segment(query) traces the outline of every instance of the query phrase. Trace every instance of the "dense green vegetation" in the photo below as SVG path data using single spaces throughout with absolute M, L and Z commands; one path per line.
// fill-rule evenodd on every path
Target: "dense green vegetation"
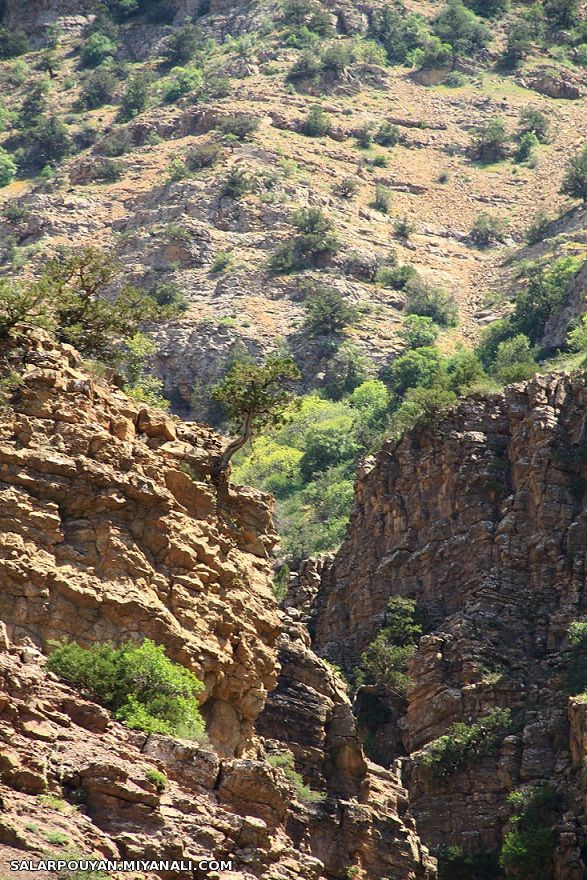
M 491 710 L 471 724 L 460 722 L 454 723 L 446 733 L 426 746 L 423 756 L 423 762 L 436 778 L 447 778 L 470 762 L 475 762 L 498 749 L 504 738 L 512 728 L 512 719 L 510 709 L 496 709 Z
M 534 880 L 539 877 L 543 880 L 552 880 L 554 873 L 553 857 L 556 846 L 556 835 L 552 827 L 559 817 L 559 799 L 555 792 L 545 785 L 523 791 L 517 791 L 510 794 L 508 801 L 513 810 L 500 855 L 500 864 L 504 868 L 506 877 L 515 880 Z
M 383 626 L 361 656 L 359 664 L 355 672 L 355 682 L 357 686 L 370 685 L 382 691 L 404 695 L 409 685 L 409 678 L 406 672 L 407 662 L 414 652 L 417 641 L 422 632 L 422 625 L 418 618 L 415 600 L 395 595 L 389 600 L 384 619 Z
M 86 649 L 75 642 L 62 643 L 52 649 L 47 664 L 49 669 L 70 685 L 77 688 L 109 709 L 128 726 L 149 733 L 169 733 L 188 739 L 205 739 L 204 723 L 198 707 L 198 695 L 203 689 L 203 684 L 188 670 L 168 658 L 163 647 L 147 639 L 141 645 L 128 641 L 115 648 L 112 644 L 98 644 Z

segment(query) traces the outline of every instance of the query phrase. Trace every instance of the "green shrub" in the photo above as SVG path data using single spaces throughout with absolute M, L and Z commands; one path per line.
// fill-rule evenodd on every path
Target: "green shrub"
M 486 212 L 482 212 L 476 219 L 469 235 L 470 240 L 479 247 L 487 247 L 496 243 L 504 242 L 506 234 L 506 224 L 503 219 L 490 214 Z
M 465 766 L 476 762 L 500 748 L 504 738 L 512 728 L 511 710 L 495 708 L 490 710 L 487 714 L 471 724 L 460 722 L 454 723 L 446 734 L 426 745 L 423 755 L 423 764 L 431 770 L 433 776 L 440 779 L 447 778 Z
M 503 874 L 499 866 L 499 855 L 494 852 L 466 853 L 458 846 L 443 847 L 437 852 L 438 864 L 438 880 L 501 880 Z
M 213 273 L 220 273 L 229 268 L 232 263 L 233 258 L 230 252 L 217 252 L 214 258 L 210 271 Z
M 553 825 L 557 822 L 559 815 L 559 798 L 548 786 L 541 786 L 522 792 L 513 792 L 508 799 L 515 811 L 510 820 L 510 829 L 506 833 L 500 856 L 500 864 L 505 870 L 506 877 L 515 880 L 534 880 L 538 877 L 542 880 L 552 880 L 554 873 L 554 856 L 557 840 Z
M 124 173 L 127 166 L 122 160 L 115 158 L 105 158 L 97 157 L 93 163 L 89 171 L 87 180 L 92 182 L 96 181 L 113 182 L 119 179 Z
M 147 639 L 140 646 L 130 640 L 117 647 L 107 644 L 99 644 L 85 649 L 75 642 L 63 643 L 53 648 L 47 662 L 48 669 L 72 686 L 80 690 L 114 712 L 116 718 L 125 722 L 129 727 L 140 729 L 147 733 L 169 733 L 189 739 L 201 739 L 204 733 L 204 723 L 199 711 L 197 698 L 203 689 L 203 684 L 189 671 L 167 657 L 164 648 Z
M 130 397 L 161 409 L 169 409 L 169 402 L 161 394 L 164 384 L 162 380 L 152 374 L 152 361 L 157 352 L 157 346 L 153 339 L 139 331 L 124 340 L 124 343 L 117 353 L 117 365 L 124 382 L 124 390 Z
M 114 41 L 102 33 L 93 32 L 81 51 L 81 62 L 83 67 L 90 68 L 95 68 L 108 60 L 112 60 L 117 51 L 117 47 Z
M 223 157 L 223 151 L 221 146 L 216 143 L 209 143 L 199 145 L 194 148 L 186 155 L 185 160 L 187 167 L 192 171 L 196 171 L 216 165 Z
M 453 53 L 453 47 L 449 44 L 444 42 L 435 36 L 431 36 L 425 41 L 423 46 L 414 50 L 411 54 L 412 64 L 418 69 L 422 70 L 439 68 L 443 68 L 450 64 Z
M 304 482 L 309 483 L 330 469 L 357 459 L 359 451 L 359 446 L 352 432 L 344 433 L 340 432 L 340 426 L 337 422 L 327 423 L 310 427 L 307 433 L 304 452 L 299 462 L 300 476 Z
M 404 287 L 407 295 L 407 313 L 430 317 L 436 324 L 447 327 L 456 325 L 458 318 L 458 308 L 452 295 L 430 285 L 418 278 L 411 278 Z
M 400 143 L 402 139 L 400 130 L 398 126 L 389 122 L 383 122 L 374 134 L 374 141 L 381 146 L 392 147 Z
M 515 160 L 518 162 L 533 162 L 535 151 L 539 143 L 538 139 L 535 134 L 531 132 L 527 132 L 520 136 L 517 149 L 515 155 Z
M 382 44 L 386 51 L 389 61 L 393 64 L 400 64 L 405 62 L 412 51 L 421 46 L 428 35 L 427 27 L 423 18 L 416 14 L 409 14 L 403 5 L 398 3 L 395 7 L 387 5 L 374 11 L 371 17 L 369 29 L 369 35 Z
M 371 124 L 366 124 L 357 130 L 355 135 L 358 146 L 362 149 L 369 149 L 372 147 L 374 138 Z
M 580 151 L 571 158 L 567 165 L 561 188 L 561 193 L 582 200 L 583 202 L 587 201 L 587 144 L 585 144 Z
M 166 86 L 164 96 L 167 102 L 172 103 L 187 94 L 193 94 L 194 99 L 202 95 L 204 84 L 204 79 L 201 71 L 196 67 L 179 67 L 173 67 L 170 73 L 170 78 Z
M 26 130 L 25 134 L 28 147 L 30 144 L 30 159 L 36 165 L 41 166 L 53 162 L 58 162 L 70 154 L 73 144 L 67 125 L 55 114 L 37 117 L 31 127 Z
M 29 42 L 25 34 L 22 30 L 10 30 L 0 26 L 0 60 L 15 58 L 30 51 L 31 47 Z
M 0 187 L 4 187 L 10 184 L 13 180 L 17 172 L 18 167 L 12 156 L 4 149 L 0 148 Z
M 552 221 L 544 212 L 539 212 L 535 217 L 531 224 L 526 231 L 526 239 L 529 244 L 535 244 L 543 241 L 547 234 L 550 225 Z
M 520 137 L 526 134 L 533 134 L 540 143 L 546 143 L 548 139 L 548 135 L 550 122 L 545 113 L 530 105 L 521 110 L 519 118 L 518 135 Z
M 296 794 L 297 799 L 303 803 L 308 804 L 322 803 L 325 799 L 327 795 L 313 790 L 303 782 L 303 777 L 295 770 L 294 763 L 294 755 L 290 752 L 285 752 L 267 756 L 267 761 L 272 767 L 282 770 L 288 780 L 292 785 Z
M 303 80 L 315 80 L 322 71 L 322 64 L 320 58 L 312 51 L 305 51 L 300 56 L 293 64 L 288 71 L 286 79 L 291 82 L 295 82 Z
M 569 284 L 581 266 L 581 259 L 572 257 L 564 257 L 545 267 L 533 264 L 526 271 L 524 285 L 517 294 L 514 311 L 511 317 L 512 333 L 523 333 L 534 343 L 538 343 L 542 337 L 550 316 L 556 313 L 564 301 Z
M 450 71 L 444 80 L 444 85 L 450 88 L 459 88 L 467 85 L 468 81 L 467 76 L 459 71 Z
M 166 789 L 168 782 L 168 778 L 164 773 L 153 768 L 148 770 L 145 775 L 148 780 L 156 787 L 158 793 L 162 793 Z
M 151 74 L 147 71 L 139 71 L 132 75 L 129 81 L 121 102 L 121 119 L 127 121 L 135 117 L 144 111 L 148 106 L 150 98 L 150 92 L 152 80 Z
M 503 118 L 499 116 L 495 116 L 481 124 L 475 131 L 472 142 L 472 148 L 474 157 L 480 162 L 484 164 L 492 163 L 504 159 L 507 153 L 506 149 L 507 137 L 505 122 Z
M 388 188 L 381 184 L 377 184 L 376 187 L 375 196 L 372 205 L 375 209 L 385 214 L 389 213 L 392 199 L 392 193 Z
M 398 334 L 405 343 L 408 348 L 413 349 L 434 345 L 439 333 L 439 328 L 430 317 L 412 314 L 405 316 L 402 327 Z
M 118 79 L 114 73 L 108 67 L 102 66 L 85 77 L 82 83 L 80 94 L 80 105 L 87 109 L 94 109 L 113 102 L 119 83 Z
M 335 253 L 338 249 L 338 243 L 336 237 L 331 233 L 332 223 L 318 208 L 301 209 L 293 215 L 291 222 L 299 230 L 299 234 L 287 241 L 278 248 L 269 261 L 269 270 L 276 274 L 284 274 L 305 269 L 312 267 L 320 256 L 331 253 Z
M 308 112 L 301 129 L 302 133 L 310 137 L 321 137 L 329 134 L 331 130 L 331 124 L 326 114 L 319 105 L 313 105 Z
M 250 140 L 260 125 L 260 120 L 252 115 L 244 113 L 240 113 L 231 115 L 221 120 L 218 126 L 219 130 L 225 135 L 231 136 L 240 141 Z
M 394 693 L 405 694 L 410 682 L 406 672 L 407 662 L 414 652 L 416 643 L 422 632 L 422 627 L 417 618 L 416 604 L 414 600 L 398 596 L 394 596 L 389 600 L 384 619 L 384 625 L 362 655 L 355 673 L 355 680 L 358 686 L 369 685 Z
M 319 336 L 339 333 L 356 322 L 359 314 L 356 308 L 349 304 L 346 298 L 335 289 L 327 287 L 321 287 L 312 291 L 308 296 L 304 304 L 307 315 L 305 322 L 305 329 L 310 336 Z
M 451 390 L 460 395 L 464 394 L 470 389 L 482 383 L 486 382 L 487 377 L 480 360 L 476 353 L 468 349 L 461 347 L 446 363 L 446 373 Z
M 371 366 L 369 361 L 356 346 L 346 339 L 327 361 L 324 373 L 324 380 L 323 384 L 324 390 L 329 399 L 334 401 L 341 400 L 345 395 L 349 394 L 368 380 L 371 372 Z
M 510 8 L 510 0 L 466 0 L 466 5 L 477 14 L 486 18 L 495 18 L 503 15 Z
M 341 198 L 350 199 L 357 193 L 359 186 L 357 179 L 353 177 L 345 177 L 333 185 L 333 193 Z
M 399 266 L 383 266 L 378 268 L 375 280 L 377 284 L 383 287 L 399 290 L 405 289 L 408 283 L 412 280 L 419 278 L 417 270 L 413 267 L 407 264 Z
M 410 222 L 406 215 L 402 218 L 397 218 L 394 223 L 394 233 L 397 238 L 407 240 L 414 230 L 414 226 Z
M 531 26 L 526 21 L 517 20 L 508 31 L 506 47 L 503 57 L 504 64 L 511 69 L 518 67 L 531 51 L 533 34 Z
M 182 66 L 187 64 L 194 56 L 200 47 L 202 42 L 202 37 L 199 29 L 196 25 L 189 23 L 173 30 L 171 34 L 167 37 L 164 51 L 164 55 L 166 59 L 171 66 Z
M 408 351 L 396 358 L 386 370 L 384 377 L 392 392 L 398 397 L 402 397 L 409 388 L 419 387 L 428 388 L 439 384 L 441 373 L 441 357 L 437 349 L 432 347 L 420 347 Z
M 327 47 L 321 54 L 321 58 L 322 64 L 325 70 L 330 70 L 339 73 L 351 66 L 355 60 L 352 47 L 347 43 L 337 42 L 332 45 Z
M 396 435 L 401 436 L 407 431 L 417 426 L 425 427 L 435 431 L 448 411 L 457 401 L 456 395 L 450 390 L 440 387 L 433 387 L 429 388 L 415 387 L 408 390 L 404 399 L 393 416 L 392 426 Z
M 433 25 L 436 36 L 452 47 L 453 58 L 466 58 L 474 55 L 487 46 L 491 37 L 489 29 L 459 0 L 449 0 L 446 6 L 436 18 Z
M 251 191 L 252 187 L 252 181 L 249 175 L 242 169 L 234 165 L 229 171 L 227 175 L 222 182 L 220 192 L 222 196 L 238 199 Z
M 494 376 L 501 382 L 505 384 L 521 381 L 531 378 L 539 368 L 533 356 L 529 338 L 523 334 L 516 335 L 499 343 L 491 370 Z
M 129 128 L 118 127 L 102 141 L 99 147 L 100 152 L 105 156 L 112 158 L 121 156 L 133 149 L 134 145 L 132 133 Z

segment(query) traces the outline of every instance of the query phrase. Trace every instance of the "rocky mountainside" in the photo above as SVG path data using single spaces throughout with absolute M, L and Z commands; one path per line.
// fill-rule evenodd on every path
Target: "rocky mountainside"
M 501 845 L 509 811 L 505 798 L 513 789 L 549 784 L 561 795 L 554 877 L 568 880 L 585 877 L 585 702 L 568 696 L 565 677 L 569 662 L 569 624 L 585 615 L 585 416 L 587 401 L 583 376 L 565 374 L 541 377 L 488 398 L 470 398 L 440 424 L 437 431 L 423 428 L 385 445 L 379 454 L 365 463 L 359 477 L 350 529 L 341 550 L 313 587 L 315 644 L 319 652 L 350 671 L 383 624 L 389 599 L 396 595 L 414 598 L 428 623 L 409 667 L 411 682 L 404 705 L 382 701 L 371 727 L 375 751 L 383 762 L 403 754 L 409 757 L 409 798 L 423 839 L 432 846 L 456 845 L 474 853 L 495 853 Z M 471 724 L 493 708 L 512 709 L 518 722 L 492 754 L 471 758 L 451 773 L 435 775 L 425 760 L 428 745 L 447 733 L 455 722 Z
M 337 674 L 311 652 L 305 628 L 279 613 L 272 593 L 268 553 L 274 542 L 269 497 L 223 482 L 214 485 L 209 476 L 221 440 L 209 430 L 169 418 L 86 374 L 75 350 L 55 344 L 40 330 L 4 347 L 8 366 L 25 365 L 21 380 L 0 413 L 0 560 L 2 640 L 0 659 L 0 796 L 0 865 L 5 872 L 10 858 L 71 851 L 129 858 L 230 858 L 235 869 L 218 877 L 345 878 L 347 869 L 360 866 L 368 877 L 432 878 L 435 864 L 417 838 L 397 767 L 385 770 L 365 760 L 347 694 Z M 83 644 L 150 637 L 205 682 L 201 697 L 210 745 L 191 743 L 125 729 L 104 709 L 61 684 L 42 667 L 53 640 L 74 639 Z M 317 794 L 313 804 L 298 798 L 283 772 L 268 763 L 268 756 L 292 751 L 298 771 Z M 161 792 L 145 775 L 155 768 L 167 776 L 170 784 Z

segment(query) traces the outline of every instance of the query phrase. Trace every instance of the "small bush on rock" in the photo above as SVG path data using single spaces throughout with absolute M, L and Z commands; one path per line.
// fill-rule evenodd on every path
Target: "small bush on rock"
M 150 733 L 169 733 L 188 739 L 201 739 L 204 734 L 204 723 L 200 713 L 197 698 L 203 689 L 203 684 L 191 672 L 168 658 L 163 647 L 147 639 L 141 645 L 128 641 L 117 647 L 107 644 L 99 644 L 87 649 L 72 641 L 55 646 L 47 662 L 48 668 L 62 679 L 114 712 L 115 717 L 131 727 Z
M 447 733 L 427 745 L 424 751 L 423 762 L 437 778 L 447 778 L 467 764 L 473 763 L 499 749 L 504 738 L 512 727 L 511 710 L 495 708 L 471 724 L 460 722 L 454 723 Z

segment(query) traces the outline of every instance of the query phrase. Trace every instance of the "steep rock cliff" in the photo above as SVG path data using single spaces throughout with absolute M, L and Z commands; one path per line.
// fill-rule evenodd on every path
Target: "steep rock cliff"
M 269 556 L 275 540 L 268 496 L 224 482 L 214 484 L 209 474 L 222 442 L 211 430 L 179 421 L 130 398 L 103 379 L 92 378 L 76 352 L 38 331 L 5 341 L 0 352 L 0 622 L 0 870 L 7 870 L 7 860 L 45 851 L 50 837 L 66 837 L 71 850 L 129 858 L 221 858 L 233 860 L 234 870 L 217 877 L 344 880 L 350 867 L 362 868 L 364 879 L 433 880 L 436 865 L 418 839 L 397 765 L 387 771 L 365 761 L 348 695 L 338 675 L 313 653 L 298 614 L 288 618 L 279 612 L 272 592 Z M 100 707 L 61 684 L 44 669 L 44 655 L 53 639 L 72 638 L 85 645 L 104 640 L 119 641 L 149 636 L 205 682 L 201 705 L 212 747 L 127 730 Z M 267 756 L 292 752 L 296 769 L 316 794 L 309 803 Z M 169 785 L 160 792 L 145 775 L 154 768 L 168 775 Z
M 426 844 L 457 845 L 473 851 L 496 851 L 500 845 L 508 813 L 505 801 L 508 792 L 520 785 L 547 782 L 562 793 L 563 802 L 556 876 L 568 880 L 585 876 L 581 855 L 587 829 L 582 768 L 584 709 L 564 693 L 564 652 L 569 622 L 585 615 L 586 467 L 583 452 L 587 422 L 587 392 L 583 376 L 563 374 L 508 387 L 503 394 L 467 400 L 445 418 L 437 432 L 418 427 L 398 442 L 388 441 L 376 457 L 366 462 L 358 480 L 354 509 L 347 537 L 333 564 L 325 568 L 316 606 L 316 644 L 319 652 L 351 669 L 382 624 L 388 599 L 394 595 L 414 597 L 428 620 L 428 632 L 421 640 L 410 667 L 412 682 L 404 708 L 394 709 L 396 716 L 386 735 L 390 757 L 396 749 L 411 756 L 410 802 Z M 422 763 L 422 748 L 457 721 L 472 722 L 493 707 L 513 708 L 519 721 L 498 752 L 437 780 Z

